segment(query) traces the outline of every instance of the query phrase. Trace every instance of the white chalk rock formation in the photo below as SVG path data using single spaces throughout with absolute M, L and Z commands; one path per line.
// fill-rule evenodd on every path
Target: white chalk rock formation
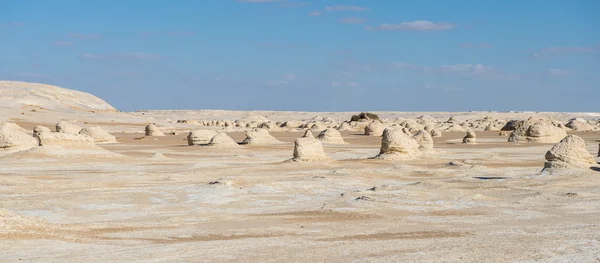
M 0 151 L 5 152 L 13 152 L 30 149 L 38 145 L 36 138 L 32 137 L 29 133 L 23 132 L 23 128 L 13 123 L 2 123 L 0 126 Z
M 315 138 L 310 130 L 307 130 L 303 137 L 297 139 L 294 143 L 294 148 L 293 157 L 290 161 L 301 162 L 322 162 L 330 160 L 330 159 L 323 150 L 321 141 L 320 141 Z
M 247 144 L 264 145 L 282 143 L 270 134 L 268 130 L 262 128 L 258 128 L 253 130 L 246 132 L 246 137 L 242 142 L 242 144 Z
M 383 133 L 381 144 L 380 153 L 374 158 L 377 159 L 404 160 L 408 160 L 417 158 L 420 154 L 419 145 L 416 140 L 413 139 L 407 135 L 400 129 L 395 129 L 387 128 Z
M 203 145 L 208 144 L 215 135 L 218 133 L 212 130 L 191 130 L 187 137 L 187 141 L 189 146 L 199 145 Z
M 81 129 L 79 133 L 80 134 L 89 136 L 93 138 L 96 143 L 116 143 L 116 137 L 110 134 L 110 133 L 98 126 L 92 126 L 94 127 L 89 127 Z
M 565 125 L 569 128 L 575 131 L 590 131 L 594 129 L 594 126 L 589 124 L 587 121 L 579 118 L 575 118 L 575 119 L 568 120 L 570 121 Z
M 150 124 L 145 127 L 145 136 L 165 136 L 165 135 L 157 126 L 153 124 Z
M 581 137 L 574 135 L 569 135 L 556 144 L 546 153 L 545 158 L 547 160 L 544 165 L 544 171 L 550 171 L 556 169 L 579 168 L 588 168 L 596 164 L 592 155 L 587 151 L 585 142 Z
M 411 137 L 415 140 L 416 140 L 419 145 L 419 150 L 423 151 L 424 152 L 428 152 L 433 150 L 434 142 L 432 137 L 430 133 L 425 130 L 420 130 Z
M 383 133 L 385 129 L 384 125 L 380 122 L 378 121 L 374 121 L 372 122 L 364 128 L 365 134 L 365 135 L 372 136 L 381 136 Z
M 540 124 L 530 125 L 526 133 L 526 141 L 536 143 L 557 143 L 567 136 L 567 132 L 563 129 L 547 123 L 538 123 Z
M 0 81 L 0 109 L 5 109 L 10 110 L 19 109 L 23 107 L 34 107 L 38 109 L 55 111 L 72 112 L 73 110 L 90 112 L 91 111 L 116 111 L 113 107 L 104 101 L 88 93 L 43 84 L 12 81 Z
M 259 122 L 257 123 L 268 122 L 269 120 L 269 119 L 263 116 L 254 114 L 250 114 L 243 117 L 242 120 L 248 122 Z
M 338 130 L 330 128 L 328 129 L 322 130 L 317 137 L 318 141 L 319 139 L 322 143 L 331 144 L 346 144 L 341 134 Z
M 341 123 L 339 127 L 336 129 L 339 131 L 354 131 L 354 127 L 353 129 L 347 122 L 342 122 L 344 123 Z
M 39 142 L 39 146 L 55 146 L 67 149 L 94 148 L 97 147 L 95 143 L 93 138 L 89 136 L 80 134 L 62 133 L 44 132 L 36 134 L 36 138 L 37 138 Z
M 231 137 L 229 137 L 226 133 L 220 132 L 212 138 L 210 142 L 209 141 L 208 146 L 224 148 L 239 147 L 238 143 L 234 141 Z
M 446 128 L 445 131 L 450 132 L 462 132 L 466 131 L 463 127 L 457 124 L 452 124 L 452 125 Z
M 434 137 L 442 137 L 442 132 L 438 129 L 432 129 L 431 132 L 431 136 Z
M 26 154 L 41 154 L 51 158 L 58 157 L 67 157 L 72 158 L 83 157 L 87 158 L 92 157 L 117 157 L 121 155 L 114 153 L 96 145 L 93 138 L 89 136 L 81 134 L 77 134 L 48 132 L 42 132 L 35 135 L 39 142 L 39 147 L 35 147 L 23 153 Z
M 476 134 L 472 130 L 468 130 L 466 135 L 467 136 L 463 137 L 462 143 L 465 144 L 475 144 L 476 142 Z
M 38 125 L 36 125 L 33 129 L 33 134 L 35 134 L 43 132 L 51 132 L 53 131 L 49 128 L 44 126 Z
M 521 136 L 518 135 L 517 131 L 512 131 L 509 136 L 508 138 L 508 142 L 518 142 L 522 140 Z
M 75 124 L 66 121 L 62 121 L 56 124 L 56 131 L 62 133 L 79 134 L 79 132 L 81 129 L 81 127 Z

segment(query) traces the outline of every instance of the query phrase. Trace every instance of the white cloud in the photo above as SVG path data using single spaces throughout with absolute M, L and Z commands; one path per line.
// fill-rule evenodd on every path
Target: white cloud
M 280 86 L 278 87 L 284 86 L 293 82 L 297 79 L 297 76 L 295 74 L 291 73 L 285 73 L 287 74 L 283 74 L 279 79 L 275 80 L 268 80 L 266 83 L 267 86 Z
M 311 11 L 313 12 L 309 12 L 308 15 L 311 16 L 317 16 L 321 15 L 321 12 L 319 11 Z
M 360 86 L 360 83 L 353 81 L 331 81 L 331 86 L 334 87 L 356 87 Z
M 516 75 L 506 75 L 490 66 L 485 65 L 481 64 L 463 64 L 443 65 L 435 67 L 414 65 L 415 64 L 401 63 L 393 63 L 392 66 L 399 69 L 406 70 L 414 70 L 419 71 L 424 73 L 453 74 L 466 76 L 479 77 L 483 77 L 497 79 L 502 79 L 506 80 L 511 79 L 516 79 L 519 77 Z
M 348 17 L 346 18 L 342 18 L 339 20 L 341 23 L 348 24 L 361 24 L 365 22 L 367 20 L 363 18 L 353 17 Z
M 537 50 L 535 50 L 532 56 L 538 58 L 552 56 L 566 55 L 573 54 L 586 54 L 600 52 L 600 48 L 595 46 L 570 46 L 557 47 L 551 46 L 547 47 Z
M 493 67 L 480 64 L 457 64 L 453 65 L 444 65 L 440 66 L 440 68 L 443 72 L 458 73 L 462 73 L 483 74 L 488 73 L 493 71 Z
M 129 52 L 127 53 L 119 53 L 106 55 L 86 53 L 80 56 L 81 58 L 86 59 L 92 60 L 99 59 L 131 59 L 144 60 L 159 59 L 163 58 L 160 55 L 156 54 L 147 53 L 139 52 Z
M 56 41 L 54 44 L 54 45 L 59 46 L 67 46 L 72 45 L 72 42 L 60 41 Z
M 115 54 L 114 57 L 124 58 L 137 59 L 160 59 L 161 57 L 160 55 L 156 54 L 147 53 L 139 52 L 128 52 L 130 53 L 125 53 Z
M 70 37 L 73 37 L 81 39 L 95 39 L 100 38 L 100 35 L 96 34 L 91 34 L 85 35 L 87 34 L 71 33 L 66 34 Z
M 22 26 L 25 24 L 22 22 L 12 22 L 8 23 L 0 24 L 0 28 L 7 27 L 15 27 Z
M 558 69 L 550 69 L 549 71 L 552 76 L 562 76 L 570 74 L 573 71 L 568 70 Z
M 365 7 L 357 6 L 352 6 L 341 5 L 337 6 L 328 6 L 323 10 L 331 12 L 334 11 L 365 11 L 366 9 Z
M 237 2 L 252 3 L 267 3 L 276 2 L 280 2 L 283 0 L 237 0 Z
M 97 55 L 89 53 L 84 53 L 86 54 L 83 54 L 79 57 L 86 59 L 91 59 L 89 60 L 96 59 L 101 59 L 105 57 L 101 55 Z
M 420 20 L 409 22 L 404 22 L 396 24 L 391 24 L 387 23 L 374 27 L 368 27 L 365 29 L 371 30 L 375 29 L 376 30 L 392 31 L 393 30 L 405 30 L 428 31 L 436 31 L 452 29 L 456 27 L 456 25 L 451 23 L 435 23 L 430 21 Z

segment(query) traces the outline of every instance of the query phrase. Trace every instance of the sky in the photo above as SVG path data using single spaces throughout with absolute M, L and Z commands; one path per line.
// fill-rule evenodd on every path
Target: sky
M 92 1 L 66 0 L 0 0 L 0 79 L 43 83 L 92 93 L 122 111 L 157 109 L 291 110 L 298 111 L 554 111 L 600 111 L 600 1 L 594 0 L 412 0 L 175 0 L 114 0 Z

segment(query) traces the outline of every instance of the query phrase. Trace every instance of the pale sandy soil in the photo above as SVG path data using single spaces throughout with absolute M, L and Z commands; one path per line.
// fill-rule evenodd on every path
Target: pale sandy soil
M 380 138 L 359 135 L 355 132 L 342 132 L 347 145 L 325 145 L 325 152 L 335 160 L 326 164 L 303 163 L 283 163 L 292 156 L 292 142 L 302 134 L 298 132 L 271 132 L 275 137 L 286 143 L 272 146 L 243 146 L 238 149 L 217 149 L 186 145 L 185 134 L 140 140 L 145 118 L 166 119 L 202 118 L 197 112 L 175 112 L 121 113 L 73 116 L 83 126 L 96 124 L 114 132 L 120 143 L 101 146 L 120 155 L 115 157 L 53 157 L 28 154 L 18 154 L 0 157 L 0 208 L 32 220 L 38 218 L 46 221 L 22 221 L 18 231 L 0 231 L 0 261 L 5 262 L 600 262 L 600 171 L 589 169 L 550 175 L 540 173 L 546 152 L 553 144 L 510 144 L 496 132 L 478 132 L 478 145 L 460 145 L 463 132 L 444 133 L 443 137 L 435 139 L 435 154 L 415 160 L 401 162 L 370 160 L 379 152 Z M 35 118 L 39 111 L 8 116 L 29 130 L 36 124 L 52 125 L 65 117 L 50 114 Z M 316 115 L 348 118 L 349 114 L 312 113 L 308 114 L 281 113 L 268 116 L 271 120 L 310 119 Z M 597 153 L 600 132 L 578 133 L 585 139 L 590 153 Z M 430 115 L 440 119 L 455 115 L 465 119 L 490 113 L 436 113 Z M 212 115 L 214 119 L 238 118 L 247 113 L 221 111 Z M 576 117 L 572 114 L 546 113 L 560 119 Z M 507 118 L 524 118 L 530 114 L 505 113 Z M 228 133 L 238 142 L 245 138 L 242 132 Z M 189 125 L 168 124 L 182 130 L 189 129 Z M 384 113 L 387 117 L 406 116 L 399 113 Z M 447 165 L 452 161 L 465 164 L 461 166 Z M 166 158 L 151 157 L 161 152 Z M 423 113 L 410 113 L 413 118 Z

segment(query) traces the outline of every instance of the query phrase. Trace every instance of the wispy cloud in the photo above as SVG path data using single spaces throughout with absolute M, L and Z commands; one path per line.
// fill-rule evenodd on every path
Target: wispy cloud
M 478 74 L 484 74 L 489 73 L 493 71 L 493 67 L 480 64 L 456 64 L 452 65 L 441 65 L 439 69 L 443 72 L 452 73 L 457 73 Z
M 61 41 L 58 41 L 54 42 L 54 45 L 59 46 L 69 46 L 73 44 L 72 42 Z
M 423 88 L 429 90 L 434 90 L 451 91 L 464 91 L 464 88 L 451 86 L 441 86 L 427 83 L 427 84 L 424 85 Z
M 22 22 L 10 22 L 8 23 L 0 23 L 0 28 L 17 27 L 22 26 L 25 24 Z
M 555 76 L 561 76 L 568 75 L 572 73 L 573 72 L 569 70 L 559 69 L 550 69 L 549 71 L 550 75 Z
M 356 17 L 347 17 L 345 18 L 341 18 L 339 21 L 344 24 L 361 24 L 365 22 L 366 20 L 367 19 Z
M 163 58 L 160 55 L 156 54 L 140 52 L 128 52 L 126 53 L 117 53 L 105 55 L 101 54 L 97 54 L 87 53 L 81 55 L 80 58 L 86 59 L 88 60 L 111 59 L 123 59 L 146 60 L 155 60 Z
M 340 11 L 357 11 L 355 12 L 363 11 L 367 10 L 367 8 L 359 6 L 351 5 L 339 5 L 337 6 L 328 6 L 324 8 L 324 10 L 329 12 Z
M 331 87 L 356 87 L 360 86 L 360 83 L 353 81 L 331 81 Z
M 279 79 L 275 80 L 268 80 L 266 84 L 268 86 L 275 86 L 279 87 L 287 85 L 295 81 L 296 81 L 297 77 L 295 74 L 291 73 L 285 73 L 287 74 L 283 74 Z
M 269 43 L 260 43 L 259 42 L 258 47 L 262 48 L 273 49 L 305 49 L 309 47 L 305 45 L 288 44 L 270 43 Z
M 593 53 L 600 51 L 600 44 L 595 46 L 567 46 L 559 47 L 551 46 L 547 47 L 534 51 L 533 56 L 534 57 L 559 56 L 558 55 L 580 54 Z
M 186 31 L 174 31 L 172 32 L 168 32 L 167 34 L 171 36 L 191 36 L 196 34 L 194 32 Z
M 89 53 L 85 53 L 81 55 L 80 58 L 91 60 L 100 59 L 102 59 L 106 57 L 102 55 L 93 54 Z
M 96 34 L 87 34 L 71 33 L 66 34 L 70 37 L 72 37 L 82 39 L 95 39 L 100 38 L 100 35 Z
M 285 1 L 280 5 L 283 7 L 287 7 L 291 8 L 307 6 L 311 3 L 305 2 L 297 2 Z
M 481 64 L 460 64 L 442 65 L 433 67 L 429 66 L 420 66 L 412 64 L 404 63 L 394 63 L 391 65 L 395 68 L 405 70 L 411 70 L 416 71 L 421 73 L 432 74 L 452 74 L 470 77 L 482 77 L 501 80 L 513 80 L 518 78 L 518 75 L 511 75 L 505 74 L 498 70 L 490 66 Z
M 193 36 L 197 33 L 189 31 L 188 31 L 172 31 L 168 32 L 162 32 L 164 33 L 156 32 L 143 32 L 139 33 L 140 36 L 145 37 L 151 37 L 178 36 Z
M 119 58 L 138 59 L 145 59 L 143 60 L 150 59 L 160 59 L 162 58 L 160 55 L 156 54 L 140 52 L 131 52 L 127 53 L 123 53 L 115 54 L 112 56 Z
M 281 2 L 284 0 L 237 0 L 237 2 L 250 3 L 268 3 L 277 2 Z
M 319 11 L 311 11 L 313 12 L 309 12 L 308 15 L 311 16 L 317 16 L 321 15 L 321 12 Z
M 443 22 L 439 23 L 435 23 L 430 21 L 422 20 L 417 20 L 410 22 L 404 22 L 396 24 L 391 24 L 387 23 L 383 24 L 373 27 L 370 26 L 365 28 L 368 30 L 396 31 L 408 30 L 421 31 L 436 31 L 447 30 L 452 29 L 456 27 L 456 25 L 452 23 L 447 23 Z
M 472 49 L 478 49 L 491 48 L 492 46 L 492 45 L 485 43 L 475 44 L 477 43 L 461 43 L 460 46 L 461 48 Z

